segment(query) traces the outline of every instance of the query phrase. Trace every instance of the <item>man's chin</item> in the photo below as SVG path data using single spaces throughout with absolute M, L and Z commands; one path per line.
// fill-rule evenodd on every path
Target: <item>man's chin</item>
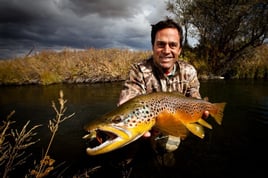
M 172 62 L 165 62 L 163 63 L 164 62 L 160 63 L 161 68 L 163 68 L 165 70 L 170 70 L 168 69 L 172 68 L 173 64 Z

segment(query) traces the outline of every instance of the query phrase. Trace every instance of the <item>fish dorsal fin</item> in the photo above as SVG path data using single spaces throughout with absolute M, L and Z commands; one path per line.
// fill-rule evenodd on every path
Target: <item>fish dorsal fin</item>
M 174 95 L 180 97 L 184 97 L 186 96 L 181 93 L 176 91 L 172 91 L 174 92 L 166 92 L 169 94 Z

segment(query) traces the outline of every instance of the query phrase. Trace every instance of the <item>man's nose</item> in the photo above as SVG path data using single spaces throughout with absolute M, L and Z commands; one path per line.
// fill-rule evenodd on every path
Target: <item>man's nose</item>
M 170 44 L 166 44 L 164 47 L 163 52 L 166 53 L 170 53 L 171 49 L 169 45 Z

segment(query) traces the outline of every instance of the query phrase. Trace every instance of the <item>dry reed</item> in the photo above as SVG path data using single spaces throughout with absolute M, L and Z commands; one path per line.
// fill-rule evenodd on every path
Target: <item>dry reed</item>
M 26 149 L 32 145 L 38 142 L 40 140 L 33 140 L 33 137 L 37 134 L 35 130 L 42 125 L 36 125 L 27 130 L 30 121 L 27 122 L 19 132 L 17 129 L 12 129 L 12 124 L 16 123 L 10 119 L 15 112 L 16 111 L 12 111 L 2 123 L 0 127 L 0 171 L 0 175 L 4 178 L 9 177 L 9 174 L 13 171 L 19 166 L 24 164 L 26 160 L 30 155 L 26 155 Z M 58 101 L 58 105 L 52 100 L 52 107 L 56 113 L 56 115 L 54 119 L 49 120 L 48 128 L 52 134 L 44 155 L 38 164 L 34 163 L 35 168 L 30 170 L 30 174 L 24 177 L 33 177 L 40 178 L 48 176 L 50 172 L 54 170 L 55 166 L 54 167 L 55 160 L 50 157 L 49 154 L 50 148 L 61 123 L 74 116 L 75 113 L 65 116 L 66 108 L 66 104 L 67 100 L 64 99 L 64 95 L 62 91 L 60 91 Z
M 60 52 L 50 51 L 43 51 L 37 54 L 23 58 L 11 59 L 13 60 L 0 61 L 0 84 L 39 84 L 46 85 L 56 83 L 89 83 L 113 81 L 117 81 L 124 80 L 128 73 L 129 68 L 132 63 L 146 58 L 151 55 L 151 51 L 134 51 L 119 49 L 97 49 L 92 48 L 82 51 L 73 51 L 66 49 Z
M 30 146 L 36 143 L 39 140 L 33 140 L 33 136 L 35 136 L 37 132 L 33 132 L 41 125 L 36 125 L 31 128 L 27 131 L 28 124 L 29 126 L 30 121 L 27 121 L 27 122 L 19 132 L 17 129 L 11 129 L 11 125 L 15 123 L 15 121 L 11 121 L 10 119 L 15 112 L 16 111 L 12 111 L 7 117 L 5 121 L 3 121 L 3 125 L 1 125 L 0 130 L 1 134 L 0 151 L 1 154 L 0 159 L 1 173 L 0 173 L 3 178 L 9 177 L 9 173 L 19 166 L 25 163 L 26 159 L 31 155 L 26 155 L 26 154 L 25 150 Z
M 64 95 L 62 89 L 59 94 L 60 97 L 58 98 L 59 108 L 53 100 L 52 102 L 52 106 L 55 112 L 56 112 L 56 116 L 54 119 L 50 120 L 49 121 L 48 127 L 50 130 L 50 131 L 52 134 L 44 155 L 39 164 L 34 167 L 36 168 L 30 171 L 31 176 L 33 176 L 37 178 L 40 178 L 48 176 L 51 171 L 54 170 L 54 164 L 55 160 L 50 157 L 49 154 L 50 148 L 60 125 L 61 123 L 74 116 L 75 113 L 73 113 L 67 116 L 65 116 L 66 109 L 65 105 L 67 101 L 67 100 L 64 99 Z
M 42 51 L 39 53 L 32 56 L 25 56 L 27 57 L 0 61 L 0 85 L 9 85 L 36 84 L 47 85 L 57 83 L 86 83 L 109 82 L 125 80 L 127 76 L 131 64 L 147 58 L 152 55 L 152 51 L 132 51 L 125 49 L 102 49 L 88 48 L 90 49 L 76 51 L 67 49 L 60 52 L 50 51 Z M 268 45 L 262 45 L 253 52 L 255 55 L 251 57 L 246 56 L 246 59 L 237 60 L 237 62 L 230 65 L 226 64 L 226 69 L 222 69 L 231 75 L 233 70 L 235 72 L 234 78 L 263 78 L 267 77 L 267 67 L 262 66 L 267 64 L 267 55 Z M 207 75 L 210 71 L 208 67 L 207 61 L 200 59 L 192 51 L 186 51 L 183 56 L 183 60 L 188 61 L 194 65 L 200 75 Z

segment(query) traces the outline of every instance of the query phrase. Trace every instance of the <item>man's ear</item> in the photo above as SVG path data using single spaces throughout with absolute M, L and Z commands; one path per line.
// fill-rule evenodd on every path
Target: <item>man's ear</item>
M 180 47 L 178 56 L 180 56 L 182 52 L 182 47 Z

